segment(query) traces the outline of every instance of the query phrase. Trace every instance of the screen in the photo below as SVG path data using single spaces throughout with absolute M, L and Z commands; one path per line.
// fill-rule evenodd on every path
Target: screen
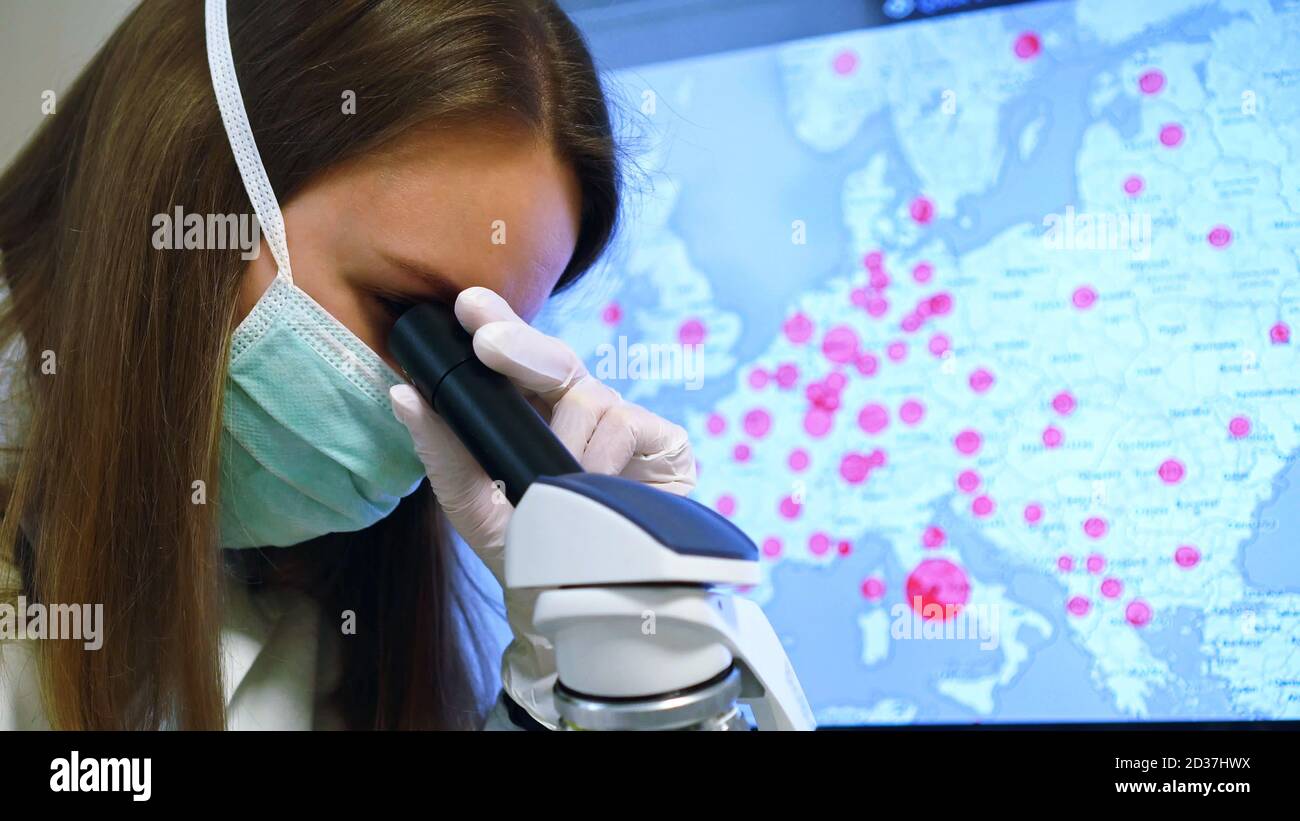
M 549 306 L 542 325 L 575 345 L 597 377 L 689 431 L 700 466 L 695 498 L 732 520 L 759 546 L 764 580 L 750 590 L 779 633 L 822 725 L 1300 718 L 1300 366 L 1294 334 L 1300 322 L 1300 6 L 1283 2 L 1095 2 L 1017 4 L 618 69 L 607 77 L 627 162 L 622 228 L 602 267 Z

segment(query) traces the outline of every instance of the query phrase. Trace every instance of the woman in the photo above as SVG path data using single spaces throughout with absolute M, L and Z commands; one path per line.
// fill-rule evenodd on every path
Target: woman
M 190 0 L 146 0 L 119 27 L 0 181 L 0 259 L 9 293 L 0 329 L 14 357 L 10 419 L 12 452 L 0 538 L 3 602 L 103 604 L 101 648 L 59 640 L 0 642 L 0 726 L 75 728 L 239 727 L 466 728 L 481 726 L 489 699 L 467 587 L 440 513 L 499 578 L 508 505 L 495 504 L 490 481 L 394 369 L 384 341 L 397 313 L 420 300 L 452 301 L 483 360 L 538 397 L 558 435 L 589 470 L 618 473 L 684 493 L 694 484 L 694 463 L 682 429 L 627 403 L 587 374 L 570 349 L 525 325 L 550 294 L 569 286 L 599 257 L 616 223 L 619 176 L 605 101 L 582 38 L 553 2 L 473 0 L 260 3 L 208 0 L 207 18 Z M 514 638 L 502 663 L 503 690 L 489 724 L 553 728 L 551 648 L 531 630 L 528 598 L 506 597 Z M 260 227 L 259 255 L 212 245 L 212 232 L 174 246 L 165 214 L 246 215 L 251 199 Z

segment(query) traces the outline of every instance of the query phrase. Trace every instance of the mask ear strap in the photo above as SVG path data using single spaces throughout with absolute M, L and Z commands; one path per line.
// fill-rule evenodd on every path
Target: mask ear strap
M 211 77 L 223 123 L 245 188 L 281 275 L 292 281 L 292 277 L 282 213 L 257 149 L 239 87 L 231 49 L 225 0 L 206 0 L 205 12 L 206 46 Z

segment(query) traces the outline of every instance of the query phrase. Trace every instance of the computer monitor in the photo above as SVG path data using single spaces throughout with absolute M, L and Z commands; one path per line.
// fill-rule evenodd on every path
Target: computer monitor
M 689 430 L 700 466 L 696 496 L 746 531 L 760 548 L 764 582 L 749 591 L 771 617 L 822 725 L 1267 719 L 1300 718 L 1300 339 L 1300 12 L 1284 3 L 1249 2 L 823 3 L 584 3 L 572 8 L 608 73 L 629 170 L 620 236 L 600 269 L 549 308 L 542 325 L 576 345 L 597 377 Z

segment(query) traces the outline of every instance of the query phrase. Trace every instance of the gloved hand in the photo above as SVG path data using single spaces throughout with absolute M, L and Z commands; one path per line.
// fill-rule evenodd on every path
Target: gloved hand
M 586 471 L 624 476 L 683 496 L 696 485 L 695 462 L 685 430 L 637 405 L 623 401 L 619 394 L 590 375 L 577 355 L 562 341 L 545 335 L 523 322 L 500 296 L 484 287 L 463 290 L 455 302 L 455 313 L 462 326 L 473 335 L 474 352 L 485 365 L 511 379 L 527 396 L 536 397 L 550 412 L 550 426 Z M 432 411 L 412 386 L 404 384 L 391 388 L 390 397 L 395 415 L 410 431 L 417 453 L 425 465 L 433 491 L 451 524 L 504 587 L 505 533 L 513 508 L 441 418 Z M 559 721 L 551 695 L 556 676 L 553 647 L 532 626 L 533 607 L 539 592 L 506 591 L 505 600 L 508 620 L 514 636 L 502 659 L 502 679 L 505 692 L 540 722 L 553 729 Z

